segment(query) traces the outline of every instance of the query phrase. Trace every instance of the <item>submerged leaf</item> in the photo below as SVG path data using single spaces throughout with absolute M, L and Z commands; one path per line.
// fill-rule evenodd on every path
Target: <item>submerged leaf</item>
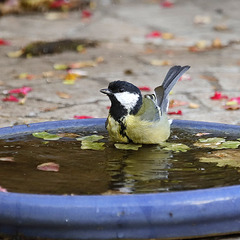
M 59 166 L 60 168 L 59 164 L 52 162 L 46 162 L 48 163 L 44 163 L 37 166 L 37 169 L 43 171 L 47 171 L 58 172 L 59 170 Z
M 0 157 L 0 161 L 10 162 L 14 162 L 14 157 L 10 156 L 11 157 Z
M 240 142 L 238 141 L 227 141 L 223 138 L 222 138 L 214 137 L 216 138 L 212 138 L 200 139 L 198 140 L 199 142 L 194 143 L 194 146 L 206 148 L 219 149 L 223 149 L 238 148 L 239 145 L 240 147 Z
M 185 152 L 189 150 L 190 149 L 187 145 L 179 143 L 173 143 L 163 142 L 165 143 L 161 143 L 161 147 L 162 146 L 164 150 L 178 152 Z
M 220 150 L 216 151 L 209 155 L 208 153 L 207 156 L 208 157 L 201 157 L 199 161 L 201 162 L 212 163 L 217 163 L 217 166 L 222 167 L 228 166 L 237 167 L 239 168 L 240 166 L 240 152 L 239 150 L 235 150 L 229 149 L 231 150 Z
M 137 150 L 141 147 L 143 146 L 140 144 L 129 144 L 115 143 L 114 145 L 117 149 L 126 150 Z
M 93 134 L 95 135 L 86 136 L 75 139 L 79 141 L 84 141 L 95 142 L 104 138 L 104 136 L 100 135 L 99 135 Z
M 58 140 L 61 138 L 57 135 L 48 133 L 49 132 L 38 132 L 31 134 L 35 137 L 40 138 L 46 140 Z
M 81 142 L 82 146 L 81 144 L 81 149 L 86 150 L 86 149 L 91 150 L 103 150 L 105 149 L 104 144 L 106 143 L 99 142 L 95 142 L 84 140 Z

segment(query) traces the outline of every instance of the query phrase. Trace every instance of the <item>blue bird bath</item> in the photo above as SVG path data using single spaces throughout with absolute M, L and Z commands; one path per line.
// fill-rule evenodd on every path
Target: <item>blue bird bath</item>
M 240 233 L 240 185 L 215 188 L 196 190 L 162 193 L 119 195 L 99 196 L 101 195 L 85 196 L 26 194 L 16 193 L 0 193 L 0 233 L 18 236 L 63 239 L 102 239 L 131 238 L 138 239 L 145 238 L 174 239 L 221 235 L 236 233 Z M 104 125 L 105 119 L 87 119 L 83 120 L 72 120 L 38 123 L 4 128 L 0 128 L 0 139 L 7 139 L 42 131 L 54 132 L 69 131 L 74 132 L 105 131 Z M 228 136 L 240 137 L 240 126 L 214 123 L 173 120 L 172 129 L 180 129 L 189 133 L 208 132 Z

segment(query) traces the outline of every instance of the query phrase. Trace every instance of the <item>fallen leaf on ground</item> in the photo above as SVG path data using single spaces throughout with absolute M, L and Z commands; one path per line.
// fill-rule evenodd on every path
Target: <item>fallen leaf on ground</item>
M 18 51 L 8 52 L 7 55 L 9 58 L 17 58 L 21 56 L 22 56 L 23 52 L 23 50 L 16 50 Z
M 168 66 L 172 65 L 172 62 L 170 60 L 166 60 L 154 59 L 155 60 L 151 60 L 150 64 L 154 66 Z
M 60 139 L 59 135 L 53 134 L 51 134 L 47 132 L 38 132 L 31 134 L 35 137 L 40 138 L 46 140 L 58 140 Z
M 216 25 L 212 28 L 216 31 L 220 31 L 218 32 L 224 31 L 228 31 L 229 29 L 229 27 L 225 24 L 219 24 L 217 25 Z
M 67 93 L 63 92 L 56 92 L 56 93 L 59 97 L 63 99 L 67 99 L 71 98 L 71 95 Z
M 163 34 L 162 32 L 162 39 L 167 40 L 174 39 L 174 34 L 168 32 L 164 32 Z
M 197 24 L 209 24 L 211 21 L 211 17 L 210 16 L 202 15 L 196 15 L 194 18 L 194 23 Z
M 215 38 L 212 42 L 212 48 L 220 48 L 224 47 L 220 39 L 219 38 Z
M 24 79 L 31 80 L 35 78 L 35 75 L 26 73 L 22 73 L 18 75 L 19 80 L 20 79 Z
M 76 62 L 69 65 L 69 67 L 74 69 L 77 68 L 93 67 L 95 67 L 97 66 L 97 62 L 95 61 L 83 61 L 81 62 Z
M 169 103 L 169 108 L 172 108 L 186 105 L 189 103 L 184 101 L 172 99 Z
M 64 64 L 60 64 L 56 63 L 57 64 L 54 64 L 53 68 L 56 70 L 64 70 L 68 69 L 68 65 Z
M 14 162 L 14 157 L 10 156 L 12 157 L 0 157 L 0 161 L 9 162 Z
M 135 151 L 139 149 L 139 148 L 143 146 L 140 144 L 132 144 L 128 143 L 130 144 L 115 143 L 114 145 L 117 149 L 126 150 L 135 150 Z
M 75 74 L 77 76 L 81 77 L 85 77 L 89 74 L 87 72 L 79 69 L 69 69 L 68 72 L 70 74 Z
M 94 118 L 92 116 L 82 115 L 74 115 L 74 119 L 87 119 Z
M 189 106 L 188 107 L 192 109 L 196 109 L 199 108 L 199 104 L 193 103 L 189 103 Z
M 46 162 L 48 163 L 44 163 L 37 166 L 37 169 L 43 171 L 58 172 L 60 167 L 59 164 L 52 162 Z

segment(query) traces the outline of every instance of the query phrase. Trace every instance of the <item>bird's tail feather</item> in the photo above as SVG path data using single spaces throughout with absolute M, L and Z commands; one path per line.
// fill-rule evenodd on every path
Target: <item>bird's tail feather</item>
M 156 95 L 157 101 L 157 103 L 160 108 L 162 112 L 162 113 L 167 111 L 168 105 L 168 96 L 170 92 L 176 83 L 179 79 L 190 67 L 191 66 L 182 66 L 184 67 L 178 66 L 174 66 L 172 67 L 171 67 L 166 76 L 161 86 L 158 87 L 154 89 Z

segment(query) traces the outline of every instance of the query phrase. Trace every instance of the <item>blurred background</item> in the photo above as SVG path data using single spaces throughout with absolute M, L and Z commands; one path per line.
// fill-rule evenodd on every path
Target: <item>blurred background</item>
M 172 91 L 169 112 L 169 118 L 208 121 L 235 124 L 240 124 L 240 17 L 239 12 L 240 2 L 236 0 L 213 0 L 209 1 L 193 0 L 102 0 L 96 1 L 80 0 L 0 0 L 0 9 L 0 127 L 37 122 L 78 118 L 107 117 L 110 103 L 106 96 L 100 93 L 99 89 L 107 87 L 109 82 L 116 80 L 123 80 L 131 82 L 140 88 L 143 94 L 152 93 L 154 88 L 160 84 L 171 65 L 190 65 L 191 69 L 182 77 Z

